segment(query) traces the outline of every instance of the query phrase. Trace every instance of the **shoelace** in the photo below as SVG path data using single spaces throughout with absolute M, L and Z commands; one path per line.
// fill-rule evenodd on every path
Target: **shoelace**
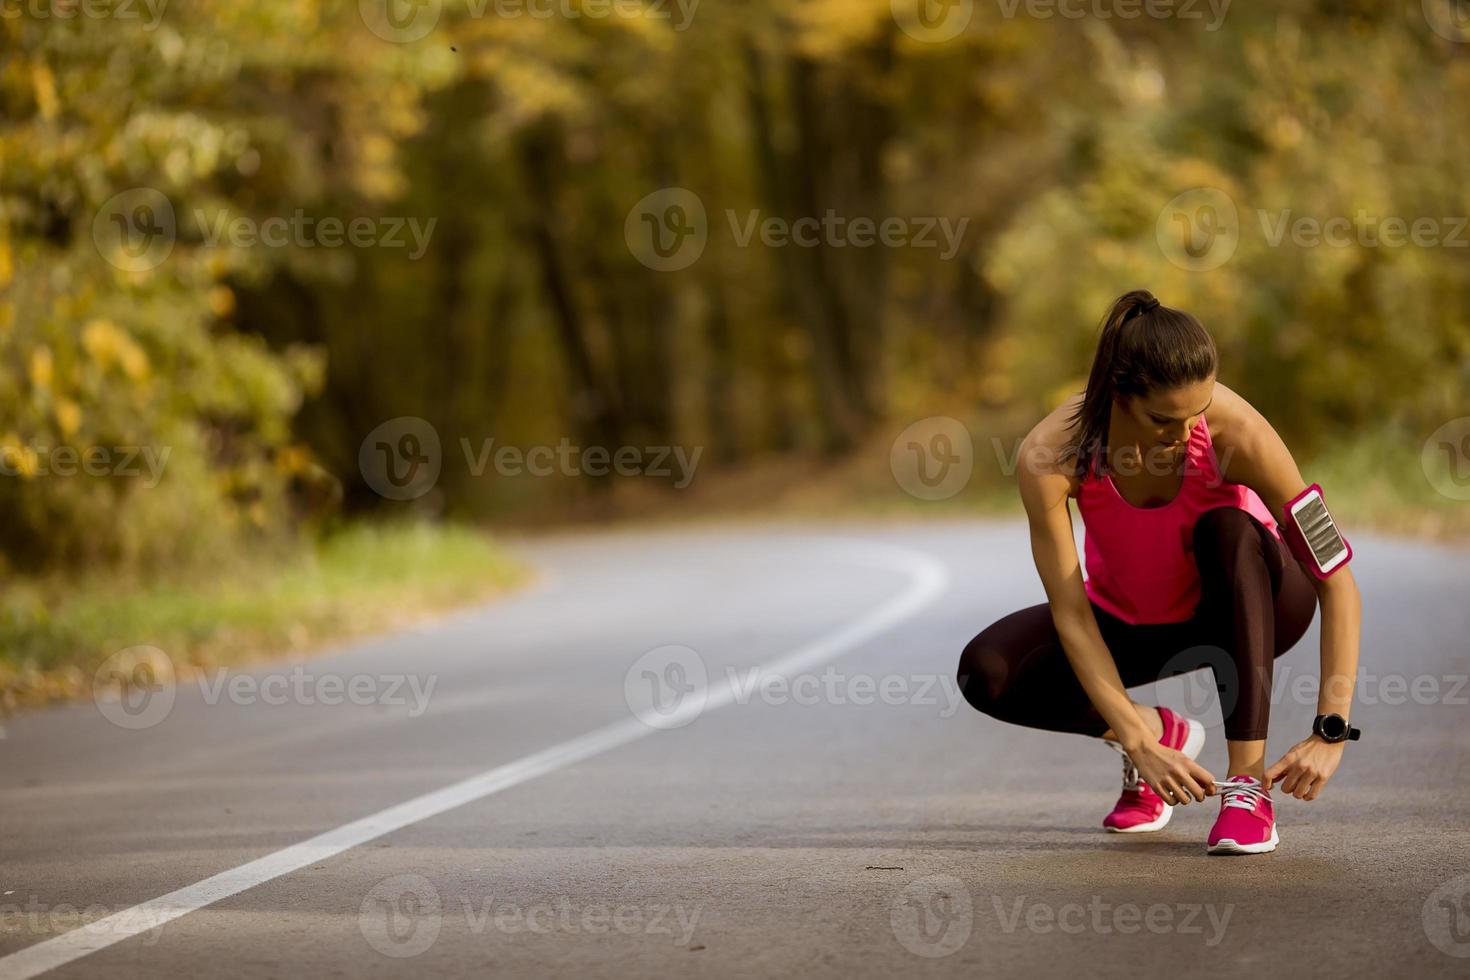
M 1255 811 L 1258 801 L 1269 798 L 1269 793 L 1256 783 L 1234 782 L 1224 782 L 1216 780 L 1214 786 L 1221 790 L 1222 806 L 1238 808 Z
M 1257 784 L 1241 782 L 1216 780 L 1212 783 L 1221 793 L 1222 806 L 1244 809 L 1254 811 L 1260 799 L 1269 799 L 1269 793 Z M 1122 756 L 1124 792 L 1137 792 L 1142 783 L 1138 769 L 1120 743 L 1110 740 L 1103 740 Z
M 1138 771 L 1131 758 L 1123 748 L 1121 744 L 1112 740 L 1105 740 L 1105 743 L 1117 751 L 1122 756 L 1123 768 L 1123 788 L 1125 792 L 1137 792 L 1142 782 Z

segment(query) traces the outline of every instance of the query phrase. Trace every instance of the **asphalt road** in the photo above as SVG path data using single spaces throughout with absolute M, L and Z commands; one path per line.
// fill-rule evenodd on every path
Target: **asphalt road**
M 10 719 L 0 749 L 0 977 L 579 975 L 991 975 L 1131 977 L 1186 971 L 1191 975 L 1466 976 L 1470 971 L 1470 602 L 1470 555 L 1426 545 L 1355 536 L 1355 570 L 1365 598 L 1363 676 L 1354 720 L 1366 733 L 1318 802 L 1277 799 L 1282 846 L 1268 857 L 1207 858 L 1203 841 L 1219 804 L 1190 805 L 1157 835 L 1107 836 L 1098 825 L 1119 789 L 1119 759 L 1099 742 L 1015 728 L 978 715 L 959 700 L 952 674 L 963 643 L 997 616 L 1043 598 L 1020 523 L 969 522 L 606 534 L 526 541 L 521 550 L 545 572 L 540 586 L 488 608 L 305 661 L 182 681 L 125 702 L 84 703 Z M 1279 663 L 1270 760 L 1307 732 L 1314 708 L 1317 626 Z M 1203 764 L 1224 765 L 1219 714 L 1202 679 L 1158 684 L 1160 701 L 1199 713 L 1210 727 Z

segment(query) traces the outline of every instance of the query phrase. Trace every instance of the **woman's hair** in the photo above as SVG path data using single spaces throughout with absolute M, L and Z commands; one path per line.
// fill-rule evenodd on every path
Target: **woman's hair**
M 1148 290 L 1132 290 L 1117 298 L 1104 318 L 1082 403 L 1068 421 L 1076 429 L 1063 450 L 1063 459 L 1074 458 L 1073 473 L 1079 479 L 1107 467 L 1107 439 L 1114 396 L 1132 397 L 1203 381 L 1218 371 L 1218 353 L 1212 338 L 1194 315 L 1162 305 Z

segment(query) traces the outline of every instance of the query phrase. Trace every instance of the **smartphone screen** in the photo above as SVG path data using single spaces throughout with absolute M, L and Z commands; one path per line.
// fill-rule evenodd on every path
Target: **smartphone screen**
M 1292 514 L 1321 572 L 1329 572 L 1347 557 L 1347 548 L 1330 515 L 1320 493 L 1314 491 L 1293 506 Z

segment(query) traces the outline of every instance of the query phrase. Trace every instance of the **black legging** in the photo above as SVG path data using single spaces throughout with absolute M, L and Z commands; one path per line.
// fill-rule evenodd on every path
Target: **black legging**
M 1285 653 L 1304 635 L 1316 611 L 1317 595 L 1312 580 L 1277 537 L 1245 510 L 1223 506 L 1203 513 L 1193 531 L 1195 560 L 1201 579 L 1201 601 L 1193 618 L 1182 623 L 1132 625 L 1092 604 L 1102 638 L 1112 653 L 1125 687 L 1135 687 L 1209 665 L 1219 690 L 1227 740 L 1263 740 L 1267 733 L 1274 657 Z M 989 626 L 966 646 L 958 670 L 959 687 L 973 707 L 1000 720 L 1039 729 L 1099 736 L 1110 727 L 1093 705 L 1073 671 L 1052 620 L 1050 606 L 1045 603 L 1016 611 Z

